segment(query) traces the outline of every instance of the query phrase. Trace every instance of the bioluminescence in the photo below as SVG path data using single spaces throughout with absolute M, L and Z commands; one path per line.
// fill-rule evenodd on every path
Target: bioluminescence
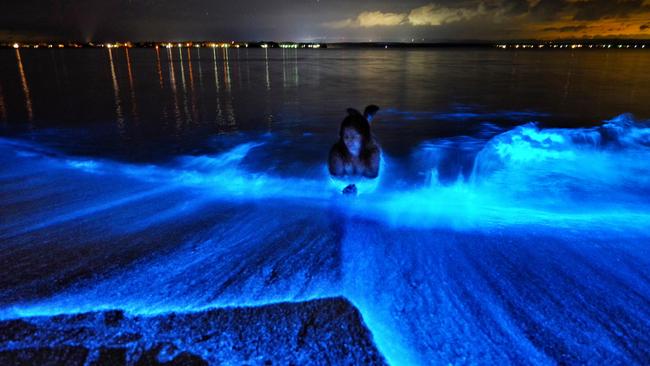
M 278 173 L 270 163 L 256 165 L 250 156 L 272 156 L 280 147 L 274 139 L 256 138 L 210 154 L 176 157 L 164 163 L 139 164 L 56 153 L 36 143 L 6 138 L 0 139 L 0 236 L 3 262 L 0 319 L 118 309 L 134 315 L 150 315 L 343 296 L 357 307 L 381 352 L 391 364 L 432 363 L 600 363 L 610 361 L 641 364 L 648 360 L 650 275 L 649 243 L 650 194 L 650 125 L 625 114 L 590 129 L 544 129 L 532 123 L 501 131 L 486 123 L 491 133 L 423 141 L 407 156 L 392 156 L 385 151 L 379 183 L 353 198 L 343 197 L 322 163 L 306 170 L 302 165 Z

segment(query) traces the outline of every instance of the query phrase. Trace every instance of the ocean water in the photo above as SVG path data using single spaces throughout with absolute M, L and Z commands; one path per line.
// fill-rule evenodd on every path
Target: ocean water
M 391 364 L 490 363 L 647 363 L 650 359 L 650 129 L 650 52 L 629 50 L 565 51 L 464 49 L 404 50 L 171 49 L 51 50 L 0 50 L 0 282 L 0 319 L 115 309 L 143 315 L 344 296 L 358 308 L 380 351 Z M 326 172 L 326 157 L 347 107 L 362 108 L 371 103 L 381 106 L 372 128 L 384 151 L 379 180 L 361 183 L 358 197 L 343 197 Z

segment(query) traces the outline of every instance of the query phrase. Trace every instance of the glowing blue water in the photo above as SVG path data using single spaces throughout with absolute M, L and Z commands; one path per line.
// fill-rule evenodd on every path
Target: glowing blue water
M 3 254 L 0 319 L 119 308 L 135 314 L 193 311 L 217 306 L 246 305 L 344 295 L 359 308 L 381 352 L 394 364 L 431 363 L 506 363 L 604 362 L 641 363 L 650 359 L 650 258 L 648 248 L 650 233 L 650 124 L 622 115 L 592 129 L 543 129 L 529 123 L 501 133 L 486 141 L 481 135 L 424 141 L 406 160 L 386 154 L 381 181 L 375 190 L 352 199 L 338 194 L 321 165 L 276 173 L 268 167 L 257 169 L 255 160 L 278 148 L 278 142 L 267 135 L 214 154 L 179 157 L 165 164 L 136 164 L 63 155 L 38 144 L 14 139 L 0 139 L 0 238 Z M 400 169 L 409 163 L 419 173 L 404 180 Z

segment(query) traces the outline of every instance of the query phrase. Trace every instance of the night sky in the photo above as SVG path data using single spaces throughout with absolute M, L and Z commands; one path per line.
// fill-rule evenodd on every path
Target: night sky
M 490 40 L 532 38 L 543 39 L 572 38 L 650 38 L 650 0 L 438 0 L 433 2 L 412 0 L 397 1 L 381 0 L 370 1 L 324 0 L 245 0 L 223 1 L 193 0 L 178 1 L 166 0 L 67 0 L 46 1 L 25 0 L 3 0 L 0 6 L 0 40 L 65 40 L 98 41 L 127 40 L 135 41 L 190 40 L 224 40 L 247 41 L 271 40 L 335 42 L 358 41 L 384 41 L 429 42 L 455 40 Z

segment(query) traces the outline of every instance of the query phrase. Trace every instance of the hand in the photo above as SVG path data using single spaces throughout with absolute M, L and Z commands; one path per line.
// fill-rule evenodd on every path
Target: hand
M 342 192 L 343 194 L 348 195 L 356 195 L 357 193 L 357 188 L 355 184 L 351 184 L 347 186 L 342 190 Z

